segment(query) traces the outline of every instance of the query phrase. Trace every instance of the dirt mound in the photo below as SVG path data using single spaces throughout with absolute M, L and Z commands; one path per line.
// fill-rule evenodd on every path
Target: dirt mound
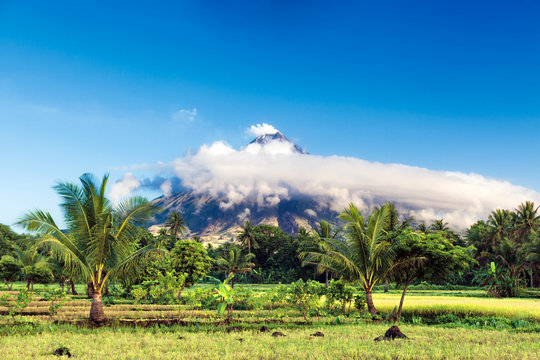
M 53 355 L 58 356 L 67 356 L 68 358 L 72 357 L 72 354 L 70 352 L 69 348 L 63 346 L 54 350 Z
M 394 325 L 395 326 L 391 326 L 385 333 L 384 336 L 380 336 L 374 339 L 374 341 L 392 340 L 397 339 L 408 339 L 408 337 L 402 333 L 398 326 Z
M 272 337 L 282 337 L 286 336 L 286 335 L 280 332 L 279 332 L 275 331 L 277 332 L 272 333 Z
M 319 331 L 318 331 L 314 333 L 309 336 L 316 337 L 324 337 L 324 333 L 323 333 Z

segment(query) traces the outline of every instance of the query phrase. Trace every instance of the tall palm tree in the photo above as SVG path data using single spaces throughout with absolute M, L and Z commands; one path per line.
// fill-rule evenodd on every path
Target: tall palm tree
M 366 294 L 366 300 L 369 312 L 376 315 L 377 311 L 373 303 L 372 292 L 374 286 L 387 278 L 391 270 L 395 256 L 394 248 L 399 241 L 389 241 L 387 233 L 384 229 L 387 223 L 388 211 L 388 204 L 372 212 L 366 222 L 356 207 L 351 203 L 339 216 L 345 223 L 345 242 L 337 240 L 323 239 L 330 245 L 334 264 L 339 266 L 344 275 L 351 280 L 360 282 Z
M 446 222 L 442 219 L 438 219 L 433 222 L 430 227 L 430 230 L 435 231 L 433 232 L 447 231 L 449 230 L 448 223 Z
M 233 246 L 228 250 L 227 256 L 223 256 L 217 259 L 216 266 L 218 270 L 224 271 L 228 273 L 228 277 L 232 275 L 231 287 L 234 287 L 234 279 L 236 274 L 244 274 L 252 271 L 255 264 L 250 262 L 255 256 L 253 253 L 243 254 L 241 248 L 237 246 Z
M 318 226 L 313 230 L 314 236 L 313 242 L 314 249 L 310 251 L 304 251 L 299 254 L 299 258 L 303 260 L 302 266 L 309 265 L 316 265 L 317 274 L 325 273 L 325 286 L 328 287 L 329 273 L 332 272 L 336 272 L 337 263 L 336 264 L 332 255 L 332 247 L 324 240 L 329 238 L 329 241 L 336 241 L 341 230 L 338 228 L 332 231 L 332 226 L 330 222 L 321 220 Z
M 258 248 L 258 245 L 256 241 L 255 231 L 254 228 L 249 220 L 246 220 L 243 227 L 240 230 L 238 234 L 237 238 L 240 242 L 244 248 L 248 247 L 248 253 L 251 253 L 251 247 L 256 248 L 254 249 Z
M 511 220 L 511 213 L 507 210 L 496 209 L 495 211 L 492 211 L 488 218 L 487 224 L 490 228 L 491 236 L 491 246 L 494 246 L 499 243 L 508 236 L 508 233 Z
M 535 202 L 527 201 L 524 203 L 520 204 L 516 210 L 515 222 L 516 230 L 519 240 L 522 241 L 527 236 L 539 229 L 540 229 L 540 214 L 539 210 L 540 206 L 535 206 Z
M 170 214 L 170 215 L 167 221 L 166 226 L 168 228 L 169 232 L 173 237 L 174 241 L 178 240 L 178 236 L 182 234 L 187 228 L 185 224 L 185 222 L 182 216 L 176 211 L 175 211 Z
M 92 294 L 92 303 L 90 311 L 90 319 L 96 322 L 102 322 L 105 318 L 101 298 L 102 292 L 108 280 L 116 278 L 131 276 L 142 258 L 150 252 L 155 250 L 153 246 L 149 245 L 137 250 L 135 238 L 137 226 L 141 226 L 147 222 L 156 210 L 155 206 L 142 197 L 132 197 L 125 200 L 116 207 L 104 196 L 109 175 L 105 175 L 99 184 L 91 174 L 83 174 L 80 178 L 81 186 L 63 181 L 53 187 L 63 200 L 61 206 L 64 211 L 68 233 L 61 230 L 48 212 L 37 210 L 28 212 L 18 223 L 26 229 L 37 233 L 42 236 L 37 240 L 36 246 L 48 245 L 54 255 L 61 259 L 75 273 L 86 279 L 91 286 Z

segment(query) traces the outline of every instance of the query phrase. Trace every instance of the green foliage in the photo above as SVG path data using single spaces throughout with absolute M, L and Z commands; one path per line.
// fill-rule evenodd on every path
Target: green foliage
M 364 312 L 366 308 L 366 299 L 365 294 L 357 294 L 355 295 L 354 296 L 354 305 L 356 309 L 360 312 Z
M 207 275 L 213 263 L 213 261 L 207 254 L 206 250 L 203 245 L 192 240 L 181 240 L 176 242 L 175 246 L 171 251 L 171 268 L 178 274 L 185 274 L 184 287 L 190 287 L 197 283 L 202 278 Z
M 0 260 L 0 280 L 4 281 L 11 291 L 12 283 L 17 280 L 18 280 L 21 274 L 22 269 L 22 265 L 20 261 L 11 256 L 7 255 L 3 255 Z
M 235 299 L 237 295 L 237 291 L 230 285 L 228 283 L 234 276 L 234 274 L 230 274 L 224 282 L 219 282 L 217 286 L 214 289 L 215 295 L 216 293 L 215 300 L 221 301 L 218 305 L 217 311 L 218 315 L 222 315 L 226 309 L 227 311 L 227 323 L 230 323 L 232 320 L 232 314 L 233 306 Z
M 148 292 L 146 289 L 141 286 L 137 286 L 132 289 L 130 293 L 134 297 L 136 306 L 143 298 L 144 298 L 147 296 Z
M 8 313 L 13 322 L 17 314 L 19 314 L 19 319 L 22 320 L 21 312 L 30 304 L 31 300 L 32 302 L 33 293 L 25 289 L 23 289 L 18 292 L 17 297 L 13 298 L 7 294 L 3 294 L 0 298 L 0 306 L 8 307 Z
M 287 298 L 286 298 L 288 302 L 298 307 L 300 311 L 306 322 L 308 322 L 308 315 L 309 311 L 313 309 L 316 301 L 320 298 L 322 292 L 324 292 L 324 286 L 318 282 L 314 281 L 309 281 L 305 282 L 301 279 L 289 285 L 288 290 Z
M 345 312 L 346 305 L 352 302 L 354 298 L 354 293 L 355 289 L 351 286 L 346 284 L 345 280 L 339 279 L 341 280 L 332 280 L 329 282 L 329 286 L 326 293 L 328 307 L 332 310 L 335 310 L 336 302 L 341 306 L 342 312 Z M 364 298 L 364 305 L 365 303 L 365 296 Z
M 164 304 L 168 304 L 176 302 L 178 293 L 184 285 L 185 274 L 178 275 L 174 270 L 163 274 L 158 274 L 157 279 L 145 281 L 139 287 L 135 287 L 135 289 L 139 288 L 147 292 L 140 298 L 144 298 L 147 294 L 152 303 Z M 144 292 L 140 291 L 135 294 L 139 296 Z
M 65 292 L 60 289 L 52 289 L 42 295 L 42 300 L 50 302 L 49 310 L 49 314 L 51 317 L 56 314 L 61 307 L 69 300 Z
M 496 263 L 492 261 L 489 265 L 477 271 L 476 274 L 475 281 L 486 287 L 488 294 L 499 298 L 506 297 L 513 297 L 517 295 L 517 291 L 519 288 L 520 278 L 512 277 L 511 271 L 502 267 L 496 265 Z

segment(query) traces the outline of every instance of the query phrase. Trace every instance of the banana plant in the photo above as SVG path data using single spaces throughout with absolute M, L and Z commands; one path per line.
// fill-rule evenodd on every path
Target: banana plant
M 214 300 L 220 300 L 217 311 L 218 315 L 222 315 L 227 309 L 227 324 L 230 324 L 232 320 L 232 315 L 233 305 L 235 300 L 236 294 L 236 290 L 228 283 L 234 278 L 234 274 L 230 274 L 223 282 L 218 281 L 218 285 L 213 289 L 216 294 Z

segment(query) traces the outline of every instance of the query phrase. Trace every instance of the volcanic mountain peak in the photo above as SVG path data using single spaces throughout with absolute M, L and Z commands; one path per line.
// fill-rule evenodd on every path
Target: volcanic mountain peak
M 254 139 L 250 144 L 259 144 L 263 146 L 273 142 L 290 143 L 296 153 L 305 154 L 310 154 L 299 146 L 295 144 L 279 131 L 274 132 L 276 133 L 269 133 L 261 135 Z

